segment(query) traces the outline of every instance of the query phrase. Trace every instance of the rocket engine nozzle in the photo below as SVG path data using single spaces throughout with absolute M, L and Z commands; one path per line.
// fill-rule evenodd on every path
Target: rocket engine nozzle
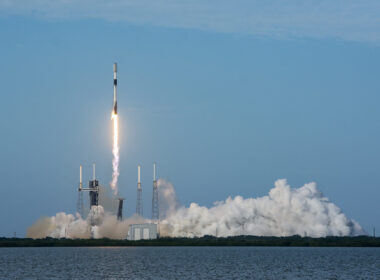
M 117 115 L 117 102 L 114 103 L 113 111 L 114 115 Z

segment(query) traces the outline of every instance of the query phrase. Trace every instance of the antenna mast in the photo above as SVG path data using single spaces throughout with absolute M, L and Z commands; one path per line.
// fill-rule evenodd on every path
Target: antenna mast
M 156 222 L 160 221 L 159 220 L 159 214 L 158 189 L 156 175 L 156 163 L 154 163 L 153 168 L 153 187 L 152 206 L 152 220 Z
M 139 164 L 138 166 L 138 175 L 137 192 L 137 196 L 136 209 L 136 213 L 140 216 L 142 217 L 143 216 L 143 212 L 142 195 L 141 178 L 141 168 Z
M 83 190 L 82 172 L 82 165 L 80 165 L 80 172 L 79 177 L 80 177 L 78 189 L 78 193 L 77 208 L 77 212 L 83 219 L 84 217 L 84 210 L 83 195 L 82 188 Z

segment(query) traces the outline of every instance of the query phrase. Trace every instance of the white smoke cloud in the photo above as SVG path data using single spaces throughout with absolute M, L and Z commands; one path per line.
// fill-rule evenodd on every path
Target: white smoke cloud
M 28 228 L 27 233 L 27 237 L 34 238 L 45 238 L 45 237 L 74 239 L 77 238 L 102 238 L 104 237 L 114 239 L 126 239 L 129 225 L 136 223 L 148 222 L 139 216 L 133 216 L 122 221 L 118 221 L 116 216 L 104 210 L 103 206 L 93 206 L 89 214 L 85 220 L 79 215 L 75 216 L 71 214 L 67 214 L 63 212 L 59 213 L 52 217 L 42 218 L 38 220 L 35 224 Z
M 173 185 L 161 178 L 158 182 L 161 223 L 160 221 L 160 236 L 183 237 L 198 237 L 206 235 L 228 236 L 245 235 L 268 236 L 288 236 L 295 235 L 316 237 L 333 236 L 349 236 L 366 234 L 357 222 L 346 217 L 341 210 L 319 191 L 315 183 L 309 183 L 299 188 L 291 188 L 285 179 L 277 180 L 267 196 L 245 199 L 241 196 L 231 197 L 221 202 L 215 202 L 213 207 L 209 208 L 201 206 L 196 203 L 191 203 L 189 207 L 180 206 Z M 59 213 L 53 217 L 41 219 L 28 229 L 27 236 L 33 238 L 53 237 L 58 238 L 100 238 L 105 237 L 115 239 L 126 239 L 129 225 L 133 223 L 143 223 L 151 222 L 136 215 L 119 222 L 116 217 L 101 206 L 91 208 L 87 219 L 82 219 L 79 215 L 75 217 L 71 214 Z
M 191 203 L 189 207 L 180 207 L 169 216 L 161 222 L 161 235 L 189 237 L 209 235 L 228 236 L 245 235 L 268 236 L 289 236 L 294 235 L 318 237 L 331 236 L 361 235 L 365 233 L 358 223 L 347 218 L 336 205 L 330 202 L 317 188 L 315 183 L 309 183 L 298 189 L 293 189 L 288 185 L 286 179 L 275 181 L 275 187 L 271 189 L 268 196 L 245 199 L 239 195 L 234 198 L 229 197 L 223 202 L 216 202 L 214 206 L 210 208 L 200 206 L 196 203 Z
M 160 219 L 162 219 L 166 217 L 175 213 L 180 206 L 180 205 L 179 201 L 175 192 L 174 186 L 169 182 L 163 179 L 159 179 L 157 182 L 157 185 L 159 193 L 159 207 Z

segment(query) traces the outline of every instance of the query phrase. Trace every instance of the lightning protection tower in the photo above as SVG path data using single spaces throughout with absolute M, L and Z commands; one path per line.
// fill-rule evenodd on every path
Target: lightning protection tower
M 158 189 L 156 175 L 156 163 L 154 163 L 153 168 L 153 187 L 152 206 L 152 220 L 156 222 L 160 221 L 159 220 L 159 210 L 158 193 Z
M 143 216 L 143 212 L 142 195 L 141 178 L 141 169 L 139 164 L 138 166 L 138 176 L 137 191 L 137 195 L 136 210 L 136 214 L 137 214 L 142 217 Z
M 77 209 L 77 213 L 83 218 L 84 218 L 84 210 L 83 195 L 82 188 L 83 190 L 82 173 L 82 165 L 80 165 L 80 177 L 78 191 Z

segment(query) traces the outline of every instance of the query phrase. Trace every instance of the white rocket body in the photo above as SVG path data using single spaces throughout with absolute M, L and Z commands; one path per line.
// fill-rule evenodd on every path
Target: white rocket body
M 113 111 L 114 115 L 117 115 L 117 63 L 114 63 L 113 67 L 114 75 L 114 89 L 113 106 Z

